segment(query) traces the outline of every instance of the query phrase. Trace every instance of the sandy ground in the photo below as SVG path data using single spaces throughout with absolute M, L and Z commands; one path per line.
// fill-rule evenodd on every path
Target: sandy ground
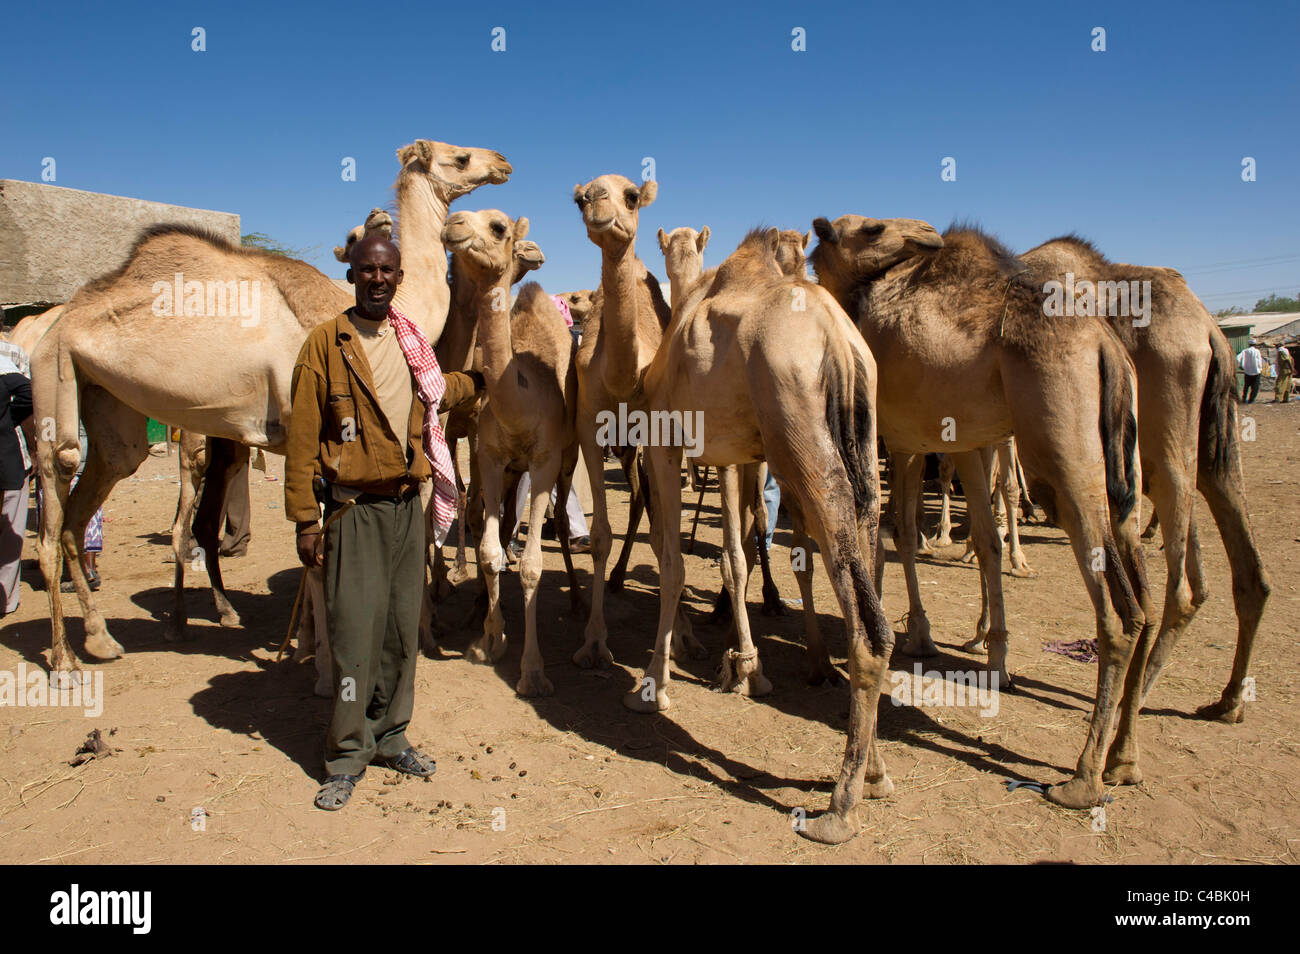
M 608 601 L 613 670 L 586 673 L 569 662 L 585 622 L 569 613 L 558 547 L 548 542 L 539 617 L 553 697 L 529 701 L 516 696 L 522 626 L 522 596 L 514 573 L 502 582 L 511 651 L 495 669 L 472 665 L 460 655 L 477 634 L 459 624 L 472 605 L 473 584 L 463 584 L 444 606 L 443 658 L 419 660 L 412 739 L 439 759 L 437 778 L 425 783 L 372 767 L 342 813 L 313 808 L 329 702 L 312 696 L 313 667 L 274 660 L 299 579 L 279 481 L 253 473 L 254 538 L 248 557 L 225 562 L 226 581 L 245 626 L 221 630 L 199 574 L 190 573 L 191 641 L 174 645 L 162 641 L 173 569 L 162 561 L 176 496 L 176 458 L 151 458 L 107 503 L 100 604 L 127 656 L 88 667 L 103 674 L 103 712 L 96 719 L 68 707 L 0 708 L 0 861 L 97 863 L 334 861 L 349 862 L 1144 862 L 1294 862 L 1300 816 L 1300 740 L 1296 702 L 1296 617 L 1300 407 L 1254 406 L 1259 441 L 1244 446 L 1249 498 L 1273 587 L 1253 670 L 1259 695 L 1241 726 L 1202 722 L 1191 716 L 1198 705 L 1217 699 L 1229 672 L 1236 632 L 1226 561 L 1202 504 L 1203 544 L 1213 591 L 1150 700 L 1140 724 L 1145 783 L 1115 790 L 1101 827 L 1088 813 L 1061 810 L 1028 790 L 1006 791 L 1009 777 L 1058 782 L 1069 776 L 1084 739 L 1096 667 L 1042 651 L 1045 641 L 1094 636 L 1092 615 L 1063 533 L 1041 524 L 1024 529 L 1028 559 L 1042 576 L 1026 581 L 1005 576 L 1017 692 L 999 694 L 996 716 L 982 717 L 977 707 L 881 707 L 882 748 L 898 788 L 891 798 L 863 805 L 863 833 L 835 849 L 803 841 L 792 832 L 792 811 L 824 808 L 843 753 L 847 691 L 802 684 L 802 618 L 751 616 L 774 693 L 757 701 L 710 691 L 725 632 L 697 624 L 711 658 L 674 671 L 673 708 L 663 716 L 634 715 L 619 702 L 649 658 L 658 598 L 643 527 L 628 589 Z M 973 631 L 979 600 L 976 570 L 958 562 L 960 543 L 920 566 L 939 656 L 925 669 L 978 670 L 983 660 L 958 649 Z M 0 629 L 0 671 L 45 665 L 50 624 L 29 535 L 22 606 Z M 719 585 L 716 493 L 707 495 L 695 553 L 687 556 L 687 594 L 697 621 Z M 816 602 L 836 660 L 843 663 L 844 638 L 835 603 L 819 566 Z M 885 578 L 886 610 L 896 619 L 906 609 L 901 571 L 891 552 Z M 73 768 L 73 752 L 96 727 L 117 753 Z M 783 524 L 777 535 L 775 570 L 784 595 L 798 595 L 786 558 L 789 536 Z M 1159 599 L 1165 567 L 1157 544 L 1147 544 L 1147 559 Z M 616 534 L 625 526 L 626 495 L 620 482 L 611 496 Z M 69 607 L 71 643 L 79 650 L 83 631 L 74 596 Z M 915 660 L 899 655 L 893 668 L 910 673 Z M 584 584 L 591 563 L 578 558 Z

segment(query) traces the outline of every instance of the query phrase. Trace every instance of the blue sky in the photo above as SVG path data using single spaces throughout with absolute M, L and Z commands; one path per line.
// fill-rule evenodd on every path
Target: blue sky
M 717 264 L 756 222 L 807 229 L 815 216 L 847 213 L 922 218 L 941 228 L 955 218 L 975 219 L 1018 251 L 1070 229 L 1087 235 L 1115 260 L 1180 268 L 1211 309 L 1300 291 L 1300 4 L 1125 3 L 925 4 L 812 3 L 495 4 L 181 3 L 22 4 L 6 10 L 6 44 L 6 83 L 0 95 L 0 177 L 40 180 L 42 157 L 56 157 L 58 185 L 240 213 L 244 231 L 266 232 L 336 278 L 343 273 L 329 251 L 374 206 L 391 204 L 396 148 L 419 137 L 493 148 L 505 154 L 517 171 L 508 185 L 481 189 L 453 208 L 494 208 L 529 217 L 548 264 L 534 276 L 553 292 L 596 285 L 600 261 L 571 200 L 572 186 L 609 171 L 639 177 L 643 157 L 654 157 L 661 197 L 642 213 L 638 253 L 663 278 L 656 228 L 711 226 L 706 264 Z M 340 180 L 343 156 L 357 158 L 357 182 Z M 942 158 L 956 159 L 957 181 L 940 181 Z M 206 29 L 206 53 L 190 50 L 194 26 Z M 491 30 L 506 29 L 506 52 L 491 51 Z M 1089 48 L 1097 25 L 1106 29 L 1106 53 Z M 791 50 L 793 28 L 806 29 L 806 52 Z M 1255 158 L 1257 181 L 1242 182 L 1241 162 Z

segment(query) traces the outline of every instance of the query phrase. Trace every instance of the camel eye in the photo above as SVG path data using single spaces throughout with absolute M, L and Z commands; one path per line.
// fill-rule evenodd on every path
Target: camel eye
M 463 154 L 456 157 L 456 163 L 458 167 L 463 169 L 468 165 L 469 159 L 468 154 Z
M 625 200 L 629 208 L 634 208 L 639 200 L 639 194 L 635 189 L 630 189 L 625 192 Z
M 506 233 L 505 227 L 500 223 L 494 223 L 491 227 L 493 234 L 498 238 L 502 238 Z
M 860 234 L 866 237 L 873 238 L 880 236 L 885 230 L 885 226 L 882 222 L 875 224 L 871 224 L 863 225 L 860 230 Z

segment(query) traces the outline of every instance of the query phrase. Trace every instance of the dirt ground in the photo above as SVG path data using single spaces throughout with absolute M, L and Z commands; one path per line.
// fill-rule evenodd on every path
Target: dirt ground
M 1005 579 L 1017 691 L 999 694 L 992 718 L 971 707 L 881 707 L 882 748 L 897 789 L 891 798 L 864 804 L 860 837 L 838 848 L 807 843 L 792 831 L 792 811 L 824 809 L 843 754 L 847 690 L 806 687 L 800 679 L 803 623 L 796 611 L 775 620 L 758 614 L 758 585 L 751 585 L 751 618 L 774 693 L 756 701 L 710 690 L 725 634 L 701 619 L 719 585 L 717 493 L 707 495 L 696 548 L 687 559 L 687 598 L 711 658 L 674 670 L 673 708 L 661 716 L 634 715 L 619 702 L 649 659 L 659 599 L 643 527 L 628 588 L 607 602 L 613 670 L 587 673 L 569 662 L 585 621 L 569 613 L 558 546 L 547 542 L 539 620 L 553 697 L 517 698 L 523 601 L 515 573 L 502 581 L 510 651 L 495 669 L 472 665 L 461 654 L 477 634 L 458 624 L 472 606 L 473 583 L 463 584 L 444 606 L 442 658 L 419 660 L 412 738 L 439 760 L 436 778 L 426 783 L 372 767 L 342 813 L 314 809 L 329 702 L 312 695 L 313 667 L 275 659 L 298 581 L 291 528 L 282 515 L 281 459 L 271 458 L 270 476 L 252 472 L 253 538 L 248 557 L 224 562 L 227 585 L 245 626 L 221 630 L 200 573 L 189 573 L 192 642 L 163 642 L 173 568 L 163 562 L 176 496 L 176 457 L 151 459 L 107 501 L 100 605 L 126 656 L 88 667 L 103 673 L 103 713 L 90 719 L 79 708 L 0 708 L 0 861 L 97 863 L 216 862 L 636 863 L 831 862 L 1294 862 L 1300 824 L 1300 736 L 1296 703 L 1297 546 L 1300 539 L 1300 406 L 1257 405 L 1244 411 L 1258 422 L 1258 441 L 1243 445 L 1249 500 L 1273 587 L 1253 667 L 1258 697 L 1239 726 L 1199 721 L 1194 709 L 1217 698 L 1229 674 L 1236 633 L 1226 558 L 1202 503 L 1203 547 L 1213 591 L 1157 687 L 1139 725 L 1146 782 L 1114 791 L 1102 826 L 1086 812 L 1062 811 L 1031 790 L 1006 791 L 1008 778 L 1058 782 L 1068 777 L 1083 744 L 1096 667 L 1041 650 L 1046 641 L 1094 636 L 1092 614 L 1063 533 L 1032 524 L 1022 534 L 1038 579 Z M 923 661 L 926 670 L 980 670 L 983 658 L 960 651 L 978 615 L 978 580 L 959 543 L 922 563 L 920 576 L 941 657 Z M 50 626 L 29 532 L 21 608 L 0 627 L 0 671 L 46 665 Z M 820 565 L 815 599 L 835 660 L 843 664 L 844 631 Z M 906 607 L 902 575 L 891 548 L 885 579 L 885 610 L 896 620 Z M 787 558 L 790 538 L 783 519 L 774 550 L 775 574 L 785 596 L 798 596 Z M 73 752 L 95 727 L 117 754 L 72 767 Z M 1145 550 L 1156 599 L 1163 593 L 1164 563 L 1157 542 Z M 620 481 L 611 495 L 615 533 L 626 527 L 626 493 Z M 81 647 L 82 627 L 75 597 L 65 597 L 72 646 Z M 896 654 L 894 670 L 909 674 L 916 660 Z M 688 491 L 683 524 L 687 533 L 695 499 Z M 590 578 L 590 560 L 577 558 L 584 585 Z

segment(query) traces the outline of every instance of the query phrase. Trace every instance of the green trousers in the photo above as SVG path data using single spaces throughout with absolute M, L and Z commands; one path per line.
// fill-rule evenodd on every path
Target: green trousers
M 1289 400 L 1292 390 L 1292 376 L 1289 374 L 1279 375 L 1276 385 L 1275 399 L 1280 402 L 1285 402 Z
M 375 759 L 397 756 L 410 745 L 405 734 L 412 715 L 420 607 L 424 583 L 425 522 L 418 494 L 404 501 L 362 498 L 327 529 L 324 550 L 325 603 L 331 650 L 335 704 L 326 739 L 325 759 L 327 774 L 358 774 Z

